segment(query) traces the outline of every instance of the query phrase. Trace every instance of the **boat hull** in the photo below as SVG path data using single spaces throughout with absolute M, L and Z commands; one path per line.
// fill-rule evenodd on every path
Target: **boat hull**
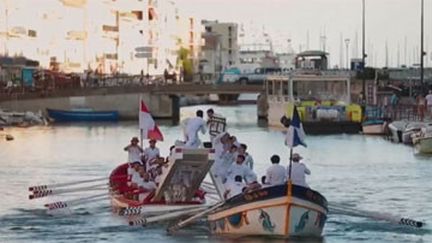
M 278 238 L 287 238 L 296 236 L 307 237 L 321 237 L 327 217 L 326 201 L 320 194 L 309 189 L 298 187 L 293 192 L 297 191 L 298 196 L 295 192 L 291 198 L 286 195 L 286 187 L 278 186 L 275 188 L 266 188 L 256 192 L 240 195 L 240 197 L 244 197 L 244 202 L 212 214 L 208 216 L 209 225 L 211 233 L 218 235 L 233 235 L 256 236 L 270 236 Z M 268 196 L 277 192 L 282 192 L 278 197 Z M 312 198 L 316 199 L 320 197 L 322 203 L 313 202 Z M 263 196 L 265 200 L 258 200 Z M 226 202 L 229 206 L 230 201 Z
M 372 124 L 362 125 L 363 134 L 368 135 L 381 135 L 385 134 L 385 132 L 384 125 L 381 123 L 377 123 L 379 124 Z
M 388 127 L 389 128 L 391 137 L 390 137 L 393 142 L 398 143 L 402 143 L 402 138 L 403 130 L 402 126 L 397 126 L 396 124 L 392 123 L 390 123 Z
M 71 111 L 61 110 L 47 109 L 49 117 L 53 119 L 57 122 L 91 122 L 112 121 L 118 121 L 119 115 L 117 111 Z
M 418 153 L 428 154 L 432 154 L 432 137 L 423 137 L 421 138 L 417 138 L 414 140 L 414 144 L 415 148 Z

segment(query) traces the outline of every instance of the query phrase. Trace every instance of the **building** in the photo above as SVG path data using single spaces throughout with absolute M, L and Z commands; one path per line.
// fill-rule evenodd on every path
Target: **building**
M 213 75 L 217 76 L 216 75 L 224 70 L 237 63 L 238 59 L 239 50 L 238 39 L 238 25 L 235 23 L 221 23 L 217 21 L 213 21 L 203 20 L 202 25 L 204 26 L 205 30 L 203 34 L 204 44 L 204 49 L 201 58 L 202 70 L 207 72 L 208 71 L 213 71 L 212 65 L 214 68 L 215 66 Z
M 193 18 L 180 15 L 175 2 L 167 0 L 130 0 L 126 1 L 112 0 L 60 0 L 45 2 L 36 8 L 32 8 L 28 0 L 16 0 L 12 1 L 0 1 L 0 12 L 5 14 L 0 14 L 0 55 L 23 56 L 39 61 L 42 67 L 47 68 L 54 66 L 62 71 L 71 72 L 80 72 L 90 69 L 95 72 L 106 74 L 126 73 L 133 74 L 138 74 L 142 71 L 153 75 L 161 75 L 165 69 L 172 70 L 179 70 L 177 60 L 179 45 L 178 40 L 184 38 L 184 42 L 191 51 L 192 59 L 198 57 L 201 43 L 201 31 Z M 185 28 L 178 28 L 179 21 L 185 22 Z

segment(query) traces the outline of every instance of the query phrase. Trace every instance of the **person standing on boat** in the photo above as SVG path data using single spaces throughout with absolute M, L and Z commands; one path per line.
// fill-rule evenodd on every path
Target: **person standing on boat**
M 281 165 L 279 164 L 280 160 L 280 158 L 278 155 L 274 155 L 271 157 L 271 161 L 272 165 L 267 169 L 265 180 L 265 184 L 270 185 L 277 185 L 284 184 L 286 181 L 287 175 L 286 177 L 286 172 L 285 168 Z
M 186 134 L 186 140 L 185 147 L 188 148 L 199 148 L 201 142 L 198 136 L 198 134 L 201 130 L 202 135 L 206 133 L 206 123 L 203 118 L 203 111 L 199 109 L 196 113 L 196 117 L 188 119 L 186 126 L 185 132 Z
M 307 166 L 299 161 L 303 159 L 298 153 L 294 153 L 292 156 L 292 162 L 293 160 L 291 171 L 291 179 L 293 184 L 305 187 L 309 187 L 307 183 L 306 182 L 306 174 L 309 175 L 311 174 L 311 171 L 306 167 Z M 290 179 L 289 171 L 290 169 L 288 165 L 287 172 L 287 178 Z
M 245 159 L 245 155 L 238 155 L 236 161 L 236 163 L 234 163 L 228 168 L 227 173 L 227 181 L 232 180 L 230 181 L 234 181 L 236 175 L 240 175 L 245 181 L 248 184 L 252 183 L 257 181 L 257 177 L 255 173 L 247 166 L 244 163 Z
M 253 170 L 253 166 L 254 162 L 252 157 L 249 153 L 245 152 L 247 151 L 247 145 L 245 144 L 240 144 L 240 147 L 238 149 L 238 154 L 244 155 L 245 157 L 245 165 L 246 165 L 252 170 Z
M 211 108 L 207 110 L 207 118 L 208 116 L 207 122 L 208 130 L 209 128 L 210 141 L 213 142 L 214 138 L 219 134 L 226 131 L 226 118 L 218 114 L 215 114 L 213 108 L 212 110 Z
M 145 148 L 143 152 L 144 160 L 147 172 L 153 167 L 153 164 L 150 164 L 151 161 L 153 161 L 160 156 L 160 153 L 159 148 L 156 147 L 156 141 L 155 139 L 151 139 L 150 141 L 149 139 L 149 147 Z
M 141 147 L 139 145 L 139 140 L 137 137 L 133 137 L 130 144 L 124 148 L 125 149 L 123 150 L 128 152 L 128 162 L 132 162 L 141 161 L 141 154 L 143 151 Z

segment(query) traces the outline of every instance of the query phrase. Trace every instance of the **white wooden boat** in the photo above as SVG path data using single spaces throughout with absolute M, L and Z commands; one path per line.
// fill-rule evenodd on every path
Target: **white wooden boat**
M 367 121 L 362 123 L 362 130 L 363 134 L 368 135 L 381 135 L 385 134 L 385 129 L 386 123 L 382 120 L 370 120 L 372 121 Z
M 422 128 L 421 127 L 421 131 L 413 135 L 413 144 L 415 148 L 416 152 L 424 154 L 432 154 L 432 124 L 428 124 L 428 125 Z
M 238 195 L 230 199 L 218 210 L 210 214 L 208 218 L 211 233 L 218 235 L 260 236 L 270 236 L 280 238 L 285 238 L 297 236 L 308 237 L 321 237 L 327 217 L 327 201 L 321 194 L 308 188 L 295 185 L 284 184 L 275 186 L 268 187 L 252 192 Z

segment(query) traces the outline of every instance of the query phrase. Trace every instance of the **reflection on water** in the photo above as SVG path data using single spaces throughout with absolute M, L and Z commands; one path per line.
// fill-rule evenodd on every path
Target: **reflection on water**
M 182 231 L 174 236 L 167 235 L 164 227 L 154 226 L 144 228 L 127 226 L 125 221 L 111 214 L 108 200 L 77 208 L 70 216 L 47 216 L 42 208 L 43 203 L 58 201 L 83 196 L 79 193 L 69 197 L 60 196 L 32 201 L 27 200 L 27 187 L 31 185 L 71 181 L 106 176 L 117 165 L 125 161 L 127 155 L 122 149 L 138 131 L 138 122 L 120 122 L 122 123 L 82 124 L 67 124 L 50 127 L 42 127 L 7 129 L 7 133 L 12 133 L 16 140 L 9 142 L 0 140 L 0 191 L 3 195 L 0 205 L 0 242 L 106 242 L 152 242 L 156 241 L 173 242 L 207 242 L 233 242 L 242 241 L 265 242 L 281 242 L 264 238 L 250 238 L 230 239 L 210 237 L 203 223 Z M 330 136 L 307 136 L 308 149 L 298 148 L 308 166 L 313 171 L 307 180 L 310 185 L 327 197 L 330 202 L 341 203 L 360 209 L 384 212 L 432 222 L 432 199 L 430 174 L 432 170 L 432 158 L 425 156 L 415 156 L 411 147 L 388 142 L 379 137 L 370 137 L 358 135 L 334 135 Z M 324 238 L 312 241 L 293 239 L 288 242 L 426 242 L 432 242 L 431 232 L 427 230 L 415 230 L 369 219 L 352 217 L 338 214 L 329 214 Z M 261 177 L 270 164 L 269 159 L 273 154 L 281 155 L 283 165 L 287 164 L 289 151 L 283 144 L 283 134 L 279 131 L 273 131 L 257 124 L 255 106 L 239 106 L 237 107 L 214 107 L 217 113 L 221 113 L 228 117 L 228 130 L 241 141 L 249 145 L 249 151 L 254 157 L 257 172 Z M 166 141 L 157 145 L 165 156 L 172 143 L 183 136 L 179 126 L 160 124 Z M 182 119 L 193 115 L 198 107 L 184 107 L 181 112 Z M 201 106 L 199 108 L 205 110 L 211 106 Z

